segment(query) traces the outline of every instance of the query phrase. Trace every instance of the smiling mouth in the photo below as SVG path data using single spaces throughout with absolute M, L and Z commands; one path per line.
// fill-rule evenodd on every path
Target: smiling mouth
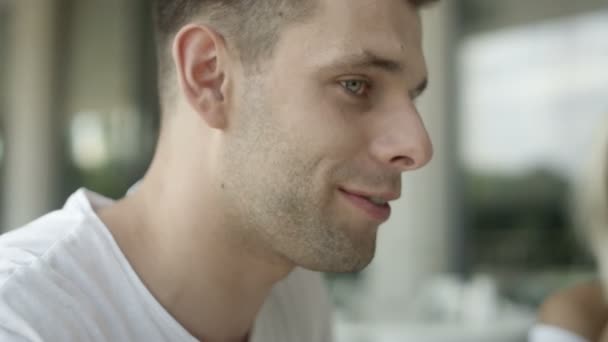
M 372 196 L 366 196 L 355 194 L 344 189 L 340 187 L 339 191 L 353 206 L 357 208 L 364 213 L 369 217 L 377 221 L 383 222 L 387 220 L 390 216 L 391 208 L 388 202 L 384 199 Z

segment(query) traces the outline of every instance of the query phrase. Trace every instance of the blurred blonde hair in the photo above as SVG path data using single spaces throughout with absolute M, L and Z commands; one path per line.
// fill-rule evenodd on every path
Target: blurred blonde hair
M 589 245 L 598 262 L 599 272 L 605 291 L 608 290 L 608 119 L 596 133 L 596 140 L 589 154 L 589 159 L 579 177 L 573 198 L 574 202 L 575 218 L 578 228 L 584 239 Z

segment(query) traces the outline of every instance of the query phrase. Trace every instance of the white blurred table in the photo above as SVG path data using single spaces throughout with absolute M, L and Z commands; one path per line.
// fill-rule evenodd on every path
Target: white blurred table
M 391 323 L 362 323 L 337 322 L 335 328 L 336 342 L 525 342 L 527 333 L 533 322 L 530 317 L 523 317 L 518 319 L 499 320 L 486 326 L 469 326 L 462 324 L 415 324 L 407 323 L 403 324 Z

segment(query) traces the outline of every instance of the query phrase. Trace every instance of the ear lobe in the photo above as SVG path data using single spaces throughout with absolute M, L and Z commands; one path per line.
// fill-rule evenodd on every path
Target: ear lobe
M 222 129 L 227 126 L 225 93 L 225 69 L 226 58 L 224 41 L 218 34 L 203 26 L 189 25 L 181 29 L 174 40 L 173 53 L 178 78 L 181 90 L 185 98 L 192 108 L 211 128 Z

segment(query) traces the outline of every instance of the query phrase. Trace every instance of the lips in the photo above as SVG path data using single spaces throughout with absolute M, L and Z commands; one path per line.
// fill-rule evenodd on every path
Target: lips
M 387 201 L 398 198 L 398 196 L 389 194 L 379 195 L 367 194 L 362 192 L 358 192 L 340 188 L 339 191 L 352 205 L 374 220 L 382 222 L 386 221 L 390 216 L 391 208 Z

